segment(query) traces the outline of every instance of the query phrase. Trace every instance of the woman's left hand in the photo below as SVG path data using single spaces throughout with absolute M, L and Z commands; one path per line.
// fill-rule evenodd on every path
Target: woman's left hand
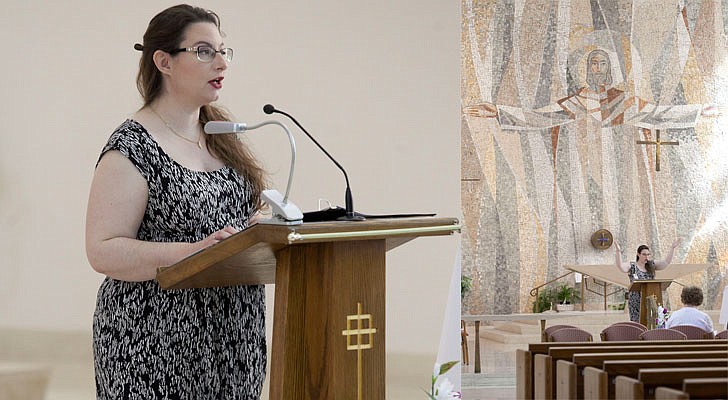
M 677 237 L 672 244 L 672 247 L 673 249 L 679 246 L 682 241 L 682 239 L 681 237 Z

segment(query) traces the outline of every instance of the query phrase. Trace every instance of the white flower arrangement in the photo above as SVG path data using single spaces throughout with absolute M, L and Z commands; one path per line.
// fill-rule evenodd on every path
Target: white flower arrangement
M 461 393 L 453 390 L 454 386 L 447 378 L 443 378 L 439 384 L 437 382 L 439 377 L 448 372 L 451 368 L 459 363 L 459 361 L 451 361 L 444 364 L 435 363 L 434 365 L 430 392 L 428 396 L 430 400 L 444 400 L 461 399 Z
M 656 328 L 665 328 L 667 320 L 669 319 L 670 315 L 670 313 L 668 309 L 663 307 L 662 305 L 658 306 L 657 309 Z

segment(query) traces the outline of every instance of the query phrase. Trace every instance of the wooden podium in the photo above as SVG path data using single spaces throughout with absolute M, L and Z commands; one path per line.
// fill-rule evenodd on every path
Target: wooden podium
M 385 252 L 420 236 L 448 235 L 460 229 L 459 220 L 451 218 L 407 218 L 403 219 L 375 219 L 357 222 L 339 222 L 307 223 L 295 226 L 257 224 L 170 267 L 160 268 L 156 277 L 162 289 L 174 289 L 275 283 L 275 299 L 270 367 L 270 398 L 275 400 L 306 399 L 385 399 Z
M 648 317 L 648 307 L 646 299 L 649 296 L 655 295 L 657 300 L 658 305 L 663 304 L 662 297 L 662 293 L 669 286 L 673 279 L 654 279 L 650 280 L 634 280 L 628 288 L 629 291 L 635 291 L 641 293 L 640 304 L 640 323 L 648 327 L 647 315 Z

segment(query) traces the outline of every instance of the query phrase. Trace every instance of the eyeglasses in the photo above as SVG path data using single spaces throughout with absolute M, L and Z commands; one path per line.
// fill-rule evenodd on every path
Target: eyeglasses
M 173 50 L 169 53 L 173 55 L 182 52 L 195 52 L 198 60 L 204 62 L 211 62 L 215 57 L 217 53 L 220 53 L 224 59 L 228 62 L 232 61 L 234 52 L 232 48 L 224 48 L 218 51 L 213 48 L 209 46 L 196 46 L 198 47 L 181 48 Z

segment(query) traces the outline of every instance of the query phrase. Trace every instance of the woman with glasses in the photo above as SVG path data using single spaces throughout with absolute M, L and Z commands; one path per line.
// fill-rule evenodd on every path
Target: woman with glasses
M 664 260 L 653 261 L 651 251 L 647 245 L 640 245 L 637 250 L 636 260 L 628 263 L 623 263 L 621 256 L 621 249 L 618 243 L 614 241 L 616 250 L 615 259 L 615 265 L 621 271 L 628 274 L 630 282 L 637 280 L 648 280 L 655 279 L 656 270 L 662 270 L 667 268 L 671 263 L 674 253 L 675 248 L 681 243 L 682 239 L 678 238 L 673 241 L 667 256 Z M 641 293 L 630 290 L 628 297 L 628 308 L 631 322 L 640 322 L 640 311 Z
M 133 46 L 141 52 L 137 84 L 145 105 L 112 133 L 98 160 L 89 196 L 86 233 L 86 249 L 91 266 L 106 277 L 99 290 L 93 321 L 93 342 L 98 399 L 259 399 L 266 365 L 264 288 L 260 285 L 202 289 L 162 290 L 154 279 L 158 267 L 170 265 L 249 226 L 260 205 L 260 194 L 265 182 L 262 170 L 247 148 L 233 135 L 206 136 L 203 131 L 204 123 L 211 120 L 230 120 L 225 112 L 212 104 L 218 99 L 233 51 L 224 44 L 217 14 L 200 8 L 180 4 L 162 11 L 150 21 L 142 43 Z

